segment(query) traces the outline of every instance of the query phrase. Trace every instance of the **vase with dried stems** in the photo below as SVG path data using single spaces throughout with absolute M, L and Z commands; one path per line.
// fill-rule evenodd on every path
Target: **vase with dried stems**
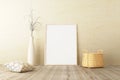
M 28 51 L 27 60 L 28 64 L 33 65 L 37 65 L 37 62 L 36 57 L 37 57 L 35 52 L 34 41 L 34 35 L 33 34 L 35 30 L 38 25 L 38 24 L 42 24 L 38 21 L 40 17 L 34 18 L 33 15 L 33 11 L 31 11 L 30 18 L 30 37 L 29 42 Z

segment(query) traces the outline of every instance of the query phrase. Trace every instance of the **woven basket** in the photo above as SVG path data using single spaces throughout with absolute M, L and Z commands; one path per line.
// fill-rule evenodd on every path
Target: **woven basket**
M 103 52 L 101 51 L 97 51 L 92 53 L 91 52 L 87 52 L 83 53 L 82 60 L 82 66 L 85 67 L 104 67 L 103 58 Z

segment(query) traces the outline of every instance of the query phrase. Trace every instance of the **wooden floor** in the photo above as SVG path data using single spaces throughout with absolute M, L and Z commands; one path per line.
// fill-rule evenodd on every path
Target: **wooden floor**
M 107 66 L 103 68 L 96 68 L 92 69 L 88 68 L 84 68 L 79 66 L 37 66 L 35 70 L 30 72 L 22 73 L 15 73 L 7 71 L 1 68 L 0 69 L 0 80 L 120 80 L 120 66 Z

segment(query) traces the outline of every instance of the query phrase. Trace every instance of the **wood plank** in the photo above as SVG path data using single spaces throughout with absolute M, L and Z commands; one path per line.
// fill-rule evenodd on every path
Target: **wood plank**
M 57 66 L 58 65 L 54 66 L 37 66 L 34 71 L 23 73 L 16 73 L 10 72 L 6 70 L 2 67 L 0 67 L 0 80 L 119 80 L 120 78 L 120 66 L 107 66 L 103 68 L 96 68 L 90 69 L 92 68 L 86 68 L 78 66 L 70 66 L 66 65 L 62 66 Z

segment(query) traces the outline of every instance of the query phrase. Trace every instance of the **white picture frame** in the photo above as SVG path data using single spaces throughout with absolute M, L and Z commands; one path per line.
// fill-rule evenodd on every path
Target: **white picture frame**
M 45 65 L 77 65 L 77 26 L 76 24 L 68 25 L 55 25 L 49 24 L 48 26 L 47 24 L 46 31 L 46 42 L 45 55 L 44 60 Z

